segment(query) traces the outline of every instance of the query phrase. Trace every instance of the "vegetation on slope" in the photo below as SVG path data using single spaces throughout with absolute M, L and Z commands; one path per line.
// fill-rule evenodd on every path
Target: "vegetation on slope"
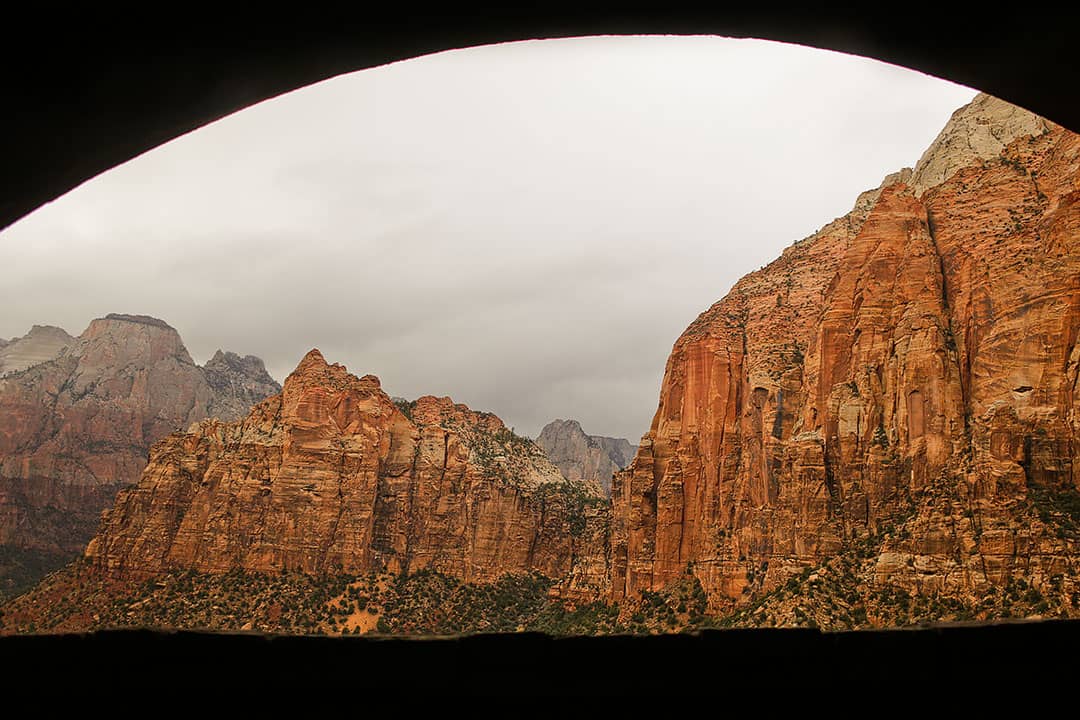
M 1020 563 L 1003 585 L 986 583 L 978 593 L 928 590 L 913 593 L 898 583 L 875 579 L 875 566 L 885 545 L 910 539 L 917 506 L 952 504 L 960 508 L 967 503 L 958 484 L 945 475 L 908 499 L 908 506 L 878 532 L 851 544 L 845 551 L 812 568 L 808 568 L 782 585 L 728 616 L 707 621 L 708 625 L 727 627 L 818 627 L 828 630 L 845 630 L 878 627 L 896 627 L 966 621 L 991 621 L 1015 618 L 1080 617 L 1080 592 L 1074 580 L 1062 573 L 1042 578 Z M 1031 530 L 1033 540 L 1040 536 L 1074 540 L 1080 516 L 1080 495 L 1070 488 L 1057 491 L 1032 486 L 1027 501 L 1012 509 L 1014 523 Z M 975 527 L 974 535 L 977 543 L 982 531 L 974 512 L 968 508 L 956 514 Z
M 258 574 L 237 570 L 218 575 L 188 571 L 171 572 L 140 583 L 101 580 L 80 561 L 48 577 L 36 590 L 5 605 L 0 616 L 0 632 L 62 632 L 124 627 L 195 629 L 222 631 L 250 630 L 294 634 L 383 634 L 442 635 L 464 633 L 536 631 L 558 634 L 598 634 L 624 631 L 617 621 L 618 607 L 600 603 L 572 606 L 547 597 L 553 581 L 539 574 L 505 576 L 492 584 L 470 584 L 431 570 L 405 575 L 375 574 L 363 576 L 344 574 L 309 575 L 304 573 Z
M 465 633 L 538 631 L 556 635 L 680 632 L 709 627 L 814 627 L 837 630 L 1026 617 L 1080 617 L 1080 588 L 1070 575 L 1036 575 L 1020 564 L 1003 585 L 986 584 L 977 592 L 910 590 L 898 582 L 880 580 L 874 575 L 882 552 L 904 546 L 918 530 L 919 509 L 946 508 L 949 517 L 975 528 L 976 542 L 986 521 L 967 511 L 961 486 L 943 477 L 897 504 L 897 512 L 875 533 L 849 542 L 847 549 L 815 567 L 809 568 L 727 616 L 708 615 L 707 598 L 689 563 L 684 574 L 664 588 L 621 603 L 563 601 L 552 591 L 557 582 L 540 574 L 506 575 L 491 584 L 470 584 L 432 570 L 400 575 L 305 574 L 298 572 L 263 574 L 236 570 L 219 575 L 177 570 L 140 583 L 105 580 L 80 560 L 46 578 L 36 589 L 0 607 L 0 632 L 57 632 L 129 627 L 256 631 L 303 634 L 369 634 L 441 635 Z M 1078 517 L 1076 491 L 1032 489 L 1027 500 L 1014 506 L 1009 515 L 1036 535 L 1073 543 Z

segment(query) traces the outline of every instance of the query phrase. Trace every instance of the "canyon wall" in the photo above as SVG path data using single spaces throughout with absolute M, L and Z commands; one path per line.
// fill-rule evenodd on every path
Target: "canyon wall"
M 1030 514 L 1030 493 L 1068 494 L 1078 485 L 1077 340 L 1080 310 L 1080 137 L 1008 104 L 984 95 L 958 111 L 913 171 L 903 170 L 860 198 L 853 211 L 784 251 L 778 260 L 740 280 L 728 295 L 696 319 L 675 344 L 666 368 L 657 413 L 632 465 L 615 477 L 612 494 L 612 598 L 617 601 L 661 588 L 690 569 L 707 592 L 713 613 L 744 604 L 803 570 L 898 522 L 916 494 L 934 483 L 948 483 L 959 500 L 949 507 L 916 505 L 907 537 L 889 539 L 878 561 L 878 581 L 894 580 L 912 589 L 972 590 L 1003 580 L 1021 565 L 1044 581 L 1071 565 L 1078 547 L 1043 526 Z
M 257 360 L 221 353 L 197 374 L 178 340 L 152 319 L 112 317 L 51 359 L 0 380 L 0 470 L 5 477 L 51 479 L 62 492 L 78 493 L 140 468 L 134 451 L 157 439 L 138 484 L 121 491 L 84 555 L 96 578 L 139 580 L 170 570 L 345 573 L 440 571 L 469 582 L 490 582 L 507 573 L 540 572 L 555 581 L 549 600 L 620 602 L 620 617 L 644 628 L 645 610 L 672 600 L 672 622 L 700 623 L 706 613 L 743 624 L 803 624 L 828 620 L 844 627 L 908 623 L 909 597 L 935 598 L 919 610 L 925 618 L 1008 617 L 1012 611 L 1080 613 L 1080 386 L 1080 135 L 982 94 L 957 112 L 915 168 L 901 170 L 857 198 L 854 208 L 735 284 L 730 293 L 698 317 L 675 343 L 665 370 L 658 410 L 630 465 L 614 473 L 608 502 L 597 483 L 626 448 L 592 441 L 575 422 L 546 427 L 541 440 L 560 471 L 536 444 L 515 435 L 497 417 L 429 396 L 410 402 L 386 396 L 375 376 L 355 377 L 312 350 L 276 394 L 241 412 L 265 390 Z M 137 347 L 153 370 L 105 372 Z M 167 431 L 215 414 L 239 416 L 236 421 L 206 420 L 166 437 Z M 146 326 L 133 334 L 121 342 L 117 322 Z
M 175 330 L 162 321 L 145 316 L 115 314 L 92 321 L 84 333 L 46 354 L 45 343 L 36 341 L 45 332 L 36 326 L 27 337 L 9 343 L 4 351 L 31 340 L 38 359 L 0 378 L 0 546 L 62 555 L 80 553 L 96 529 L 102 511 L 110 506 L 119 488 L 136 482 L 145 466 L 150 446 L 170 433 L 209 416 L 232 419 L 246 413 L 250 405 L 280 390 L 257 358 L 219 353 L 205 368 L 196 366 Z M 70 337 L 55 327 L 47 333 L 52 340 Z M 32 353 L 20 351 L 21 363 Z
M 178 567 L 218 573 L 234 568 L 268 572 L 291 568 L 311 572 L 400 572 L 433 569 L 470 581 L 491 581 L 506 573 L 537 571 L 553 578 L 566 576 L 585 545 L 590 515 L 602 514 L 603 499 L 593 484 L 566 480 L 533 442 L 515 435 L 493 414 L 475 412 L 446 398 L 422 397 L 412 402 L 390 399 L 375 376 L 355 377 L 339 364 L 330 365 L 313 349 L 286 380 L 281 393 L 256 405 L 245 419 L 231 423 L 210 419 L 156 443 L 139 485 L 123 491 L 85 553 L 92 565 L 112 577 L 135 578 Z

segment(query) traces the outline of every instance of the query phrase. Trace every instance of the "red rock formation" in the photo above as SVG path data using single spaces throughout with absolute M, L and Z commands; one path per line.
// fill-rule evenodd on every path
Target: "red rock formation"
M 704 589 L 713 615 L 764 600 L 731 619 L 748 624 L 806 622 L 803 603 L 815 601 L 814 619 L 850 625 L 906 623 L 907 608 L 879 599 L 898 590 L 925 598 L 921 617 L 939 618 L 938 593 L 971 618 L 981 608 L 1080 613 L 1080 386 L 1080 136 L 983 95 L 957 113 L 914 170 L 903 170 L 859 198 L 853 211 L 788 249 L 774 263 L 738 281 L 731 293 L 696 319 L 676 342 L 665 371 L 658 410 L 631 466 L 615 475 L 609 509 L 580 482 L 566 482 L 534 445 L 509 433 L 497 418 L 433 397 L 395 404 L 372 377 L 356 378 L 312 351 L 277 396 L 263 401 L 240 423 L 207 422 L 158 442 L 139 485 L 123 492 L 85 554 L 97 573 L 132 579 L 181 566 L 202 570 L 408 571 L 432 568 L 472 581 L 489 581 L 506 572 L 537 570 L 561 581 L 551 594 L 572 600 L 607 597 L 631 609 L 644 590 Z M 52 397 L 71 391 L 47 373 L 37 383 Z M 822 583 L 825 600 L 799 583 Z M 0 437 L 14 437 L 17 426 L 0 426 Z
M 195 365 L 175 330 L 159 320 L 143 316 L 113 315 L 93 321 L 84 333 L 59 355 L 0 378 L 0 545 L 59 553 L 79 553 L 93 534 L 102 510 L 111 505 L 118 488 L 135 482 L 145 466 L 149 446 L 174 430 L 211 415 L 230 419 L 279 388 L 254 357 L 245 359 L 249 366 L 231 370 L 209 364 L 206 370 Z
M 231 424 L 211 419 L 157 443 L 139 485 L 122 492 L 85 554 L 97 568 L 115 577 L 140 577 L 177 566 L 218 573 L 236 567 L 259 571 L 287 568 L 308 571 L 412 571 L 431 567 L 469 581 L 491 581 L 503 573 L 536 570 L 554 578 L 568 574 L 585 530 L 585 507 L 602 502 L 585 484 L 566 481 L 532 442 L 512 434 L 495 415 L 474 412 L 445 398 L 424 397 L 400 407 L 383 392 L 375 376 L 354 377 L 338 364 L 330 365 L 313 349 L 286 381 L 282 393 L 256 405 L 246 419 Z
M 901 498 L 943 478 L 960 483 L 976 504 L 974 510 L 1010 539 L 1001 543 L 992 535 L 940 541 L 942 531 L 956 522 L 921 508 L 915 537 L 886 548 L 882 577 L 901 572 L 892 561 L 899 545 L 921 572 L 909 586 L 973 589 L 1004 579 L 1018 563 L 1045 563 L 1048 578 L 1074 550 L 1057 540 L 1022 542 L 1016 536 L 1037 534 L 1017 510 L 1031 487 L 1059 489 L 1078 486 L 1077 331 L 1080 323 L 1080 148 L 1078 136 L 984 95 L 955 115 L 934 146 L 951 157 L 923 156 L 913 191 L 910 170 L 889 178 L 877 192 L 863 196 L 853 212 L 785 251 L 781 259 L 739 281 L 728 296 L 700 316 L 676 342 L 665 372 L 658 412 L 633 464 L 616 478 L 613 486 L 612 597 L 617 600 L 673 582 L 691 563 L 714 612 L 748 600 L 882 527 L 898 510 Z M 997 144 L 957 141 L 974 128 Z M 966 167 L 955 167 L 960 146 Z

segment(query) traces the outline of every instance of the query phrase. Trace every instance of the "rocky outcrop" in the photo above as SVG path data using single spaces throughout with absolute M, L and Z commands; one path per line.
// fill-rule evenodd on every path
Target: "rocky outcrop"
M 253 405 L 279 391 L 280 387 L 267 372 L 262 359 L 251 355 L 241 357 L 235 353 L 218 350 L 215 354 L 202 368 L 203 374 L 212 392 L 208 415 L 225 420 L 232 420 L 244 417 Z
M 611 479 L 615 472 L 626 467 L 632 459 L 637 448 L 624 439 L 589 435 L 583 431 L 578 421 L 557 419 L 546 425 L 542 430 L 536 442 L 565 477 L 572 480 L 583 480 L 597 483 L 605 496 L 610 497 Z
M 50 326 L 34 325 L 27 335 L 7 341 L 0 341 L 0 376 L 20 371 L 55 358 L 74 344 L 76 340 L 61 328 Z
M 470 582 L 489 582 L 506 573 L 537 571 L 554 580 L 547 598 L 594 614 L 601 598 L 620 603 L 621 627 L 671 629 L 722 614 L 729 624 L 810 624 L 844 627 L 1025 615 L 1080 615 L 1080 189 L 1080 136 L 981 95 L 955 116 L 913 170 L 903 169 L 858 198 L 852 211 L 788 248 L 777 261 L 741 279 L 727 296 L 699 316 L 676 341 L 665 369 L 658 410 L 630 465 L 614 474 L 609 505 L 585 477 L 592 467 L 586 459 L 560 473 L 534 444 L 507 431 L 499 419 L 440 398 L 390 399 L 373 376 L 355 377 L 312 351 L 289 378 L 281 394 L 263 401 L 238 423 L 209 420 L 159 441 L 139 484 L 122 492 L 79 566 L 49 592 L 61 594 L 86 571 L 100 584 L 184 568 L 205 571 L 407 572 L 432 568 Z M 49 399 L 78 391 L 77 347 L 0 383 L 0 398 L 13 391 L 5 383 L 37 372 Z M 574 423 L 562 423 L 544 432 L 553 455 L 581 457 L 583 431 Z M 4 443 L 35 417 L 29 409 L 21 421 L 0 428 Z M 212 363 L 223 373 L 252 365 L 223 356 Z M 71 364 L 62 382 L 45 372 Z M 95 393 L 113 386 L 99 379 Z
M 916 163 L 908 183 L 915 195 L 922 195 L 926 189 L 939 185 L 963 168 L 999 158 L 1006 147 L 1017 138 L 1042 135 L 1052 127 L 1046 120 L 1023 109 L 985 94 L 980 94 L 967 105 L 955 111 L 944 129 Z
M 208 419 L 155 445 L 139 485 L 123 491 L 85 552 L 93 567 L 113 578 L 138 578 L 177 567 L 217 573 L 236 568 L 257 571 L 401 572 L 433 569 L 470 581 L 491 581 L 506 573 L 537 571 L 555 579 L 569 575 L 586 533 L 587 513 L 604 502 L 586 483 L 566 480 L 535 444 L 510 432 L 495 415 L 473 411 L 448 399 L 426 396 L 409 403 L 390 399 L 375 376 L 356 377 L 312 350 L 288 378 L 281 393 L 256 405 L 245 419 L 231 423 Z
M 144 316 L 111 315 L 94 321 L 57 356 L 0 378 L 0 545 L 54 555 L 81 551 L 96 529 L 101 511 L 110 506 L 119 488 L 137 481 L 146 463 L 149 446 L 172 432 L 211 415 L 233 420 L 254 402 L 278 391 L 279 387 L 265 372 L 257 359 L 223 355 L 202 369 L 193 362 L 176 331 L 162 321 Z
M 690 568 L 707 593 L 713 613 L 731 609 L 776 588 L 802 570 L 903 524 L 908 530 L 885 541 L 875 582 L 898 582 L 913 592 L 943 590 L 975 596 L 1021 569 L 1043 584 L 1078 560 L 1076 544 L 1029 513 L 1031 497 L 1068 498 L 1078 485 L 1077 334 L 1080 319 L 1080 137 L 993 98 L 982 96 L 958 112 L 915 168 L 887 178 L 882 187 L 861 197 L 853 212 L 786 250 L 778 260 L 739 281 L 729 295 L 700 316 L 676 342 L 665 371 L 658 411 L 632 465 L 615 478 L 612 495 L 612 597 L 619 601 L 676 581 Z M 958 501 L 933 503 L 942 483 Z

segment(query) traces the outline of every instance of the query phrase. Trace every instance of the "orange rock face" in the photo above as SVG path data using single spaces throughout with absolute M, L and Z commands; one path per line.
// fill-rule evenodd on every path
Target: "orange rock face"
M 227 367 L 228 357 L 244 362 L 231 353 L 217 358 L 205 369 L 195 365 L 175 330 L 161 321 L 142 316 L 114 315 L 93 321 L 84 333 L 52 358 L 0 377 L 0 545 L 59 553 L 80 553 L 95 530 L 102 510 L 110 506 L 118 488 L 136 482 L 145 466 L 149 446 L 169 433 L 208 416 L 236 417 L 240 406 L 245 412 L 251 405 L 279 389 L 256 358 L 246 358 L 247 367 Z
M 122 492 L 85 553 L 95 566 L 114 577 L 139 577 L 176 566 L 215 572 L 237 567 L 259 571 L 298 569 L 311 572 L 341 570 L 349 572 L 437 570 L 471 581 L 490 581 L 505 573 L 537 570 L 551 577 L 567 576 L 585 541 L 586 511 L 603 500 L 586 484 L 566 481 L 533 443 L 512 434 L 495 415 L 474 412 L 445 398 L 424 397 L 399 407 L 385 394 L 374 376 L 355 377 L 338 364 L 330 365 L 313 349 L 286 381 L 282 393 L 256 405 L 246 419 L 232 423 L 209 420 L 157 443 L 139 485 Z
M 643 592 L 702 585 L 710 612 L 740 624 L 903 625 L 914 617 L 1008 617 L 1011 612 L 1080 614 L 1080 235 L 1080 136 L 984 95 L 958 112 L 913 170 L 905 169 L 859 197 L 854 209 L 737 283 L 730 294 L 696 319 L 676 342 L 665 371 L 658 411 L 631 465 L 614 476 L 609 504 L 588 480 L 566 480 L 537 446 L 507 430 L 499 419 L 435 397 L 395 403 L 372 376 L 357 378 L 312 350 L 276 395 L 258 404 L 240 422 L 207 421 L 157 442 L 138 486 L 123 491 L 85 552 L 96 573 L 135 580 L 172 568 L 372 572 L 434 569 L 477 583 L 532 569 L 559 581 L 550 595 L 574 601 L 608 598 L 634 613 Z M 104 375 L 93 368 L 114 365 L 124 344 L 110 343 L 91 352 L 71 353 L 0 381 L 0 398 L 16 420 L 0 415 L 3 473 L 18 477 L 63 477 L 75 493 L 131 456 L 117 448 L 126 436 L 145 441 L 159 426 L 121 400 L 82 408 L 81 397 L 155 397 L 151 378 Z M 216 357 L 214 387 L 249 387 L 228 374 L 242 361 Z M 89 457 L 71 463 L 69 451 L 97 433 L 110 440 Z M 162 338 L 148 342 L 148 353 L 172 369 L 177 353 Z M 188 411 L 212 414 L 199 393 L 169 392 L 166 398 L 193 397 Z M 23 447 L 49 447 L 48 453 L 15 452 Z
M 616 600 L 661 588 L 692 566 L 715 613 L 747 601 L 891 522 L 902 497 L 943 479 L 960 484 L 966 507 L 918 509 L 912 536 L 885 549 L 907 562 L 882 561 L 881 573 L 913 588 L 975 588 L 1002 581 L 1017 564 L 1044 565 L 1047 579 L 1062 568 L 1077 549 L 1062 541 L 1017 539 L 1037 535 L 1016 513 L 1033 487 L 1051 493 L 1080 486 L 1077 368 L 1080 363 L 1080 137 L 1032 116 L 1020 123 L 1013 107 L 982 95 L 971 107 L 959 110 L 934 147 L 958 147 L 954 135 L 975 128 L 998 143 L 989 156 L 964 155 L 965 167 L 953 168 L 947 158 L 924 156 L 915 173 L 938 184 L 909 187 L 910 170 L 888 178 L 881 189 L 862 196 L 855 210 L 790 248 L 771 265 L 740 280 L 728 296 L 700 316 L 676 343 L 666 369 L 657 414 L 633 464 L 615 478 L 612 496 L 612 597 Z M 1005 122 L 1019 134 L 999 142 Z

